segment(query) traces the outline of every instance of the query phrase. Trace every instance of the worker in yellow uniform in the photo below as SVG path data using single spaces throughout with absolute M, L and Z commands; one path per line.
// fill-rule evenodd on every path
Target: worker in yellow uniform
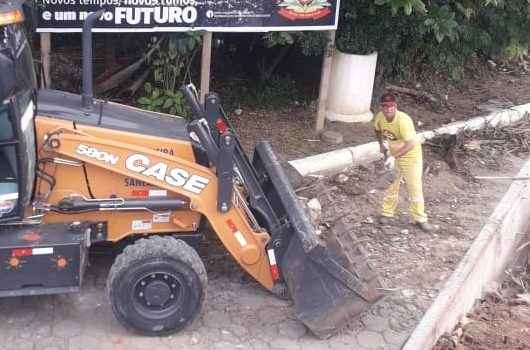
M 387 190 L 384 197 L 379 218 L 380 224 L 389 224 L 398 204 L 400 183 L 404 180 L 408 192 L 410 203 L 410 214 L 419 228 L 427 232 L 435 231 L 438 227 L 429 223 L 425 211 L 422 184 L 423 163 L 421 143 L 416 133 L 412 119 L 405 113 L 398 110 L 396 97 L 390 93 L 385 93 L 380 99 L 380 112 L 375 116 L 374 121 L 375 132 L 380 146 L 380 150 L 385 157 L 385 168 L 390 169 L 395 169 L 397 173 L 396 179 Z

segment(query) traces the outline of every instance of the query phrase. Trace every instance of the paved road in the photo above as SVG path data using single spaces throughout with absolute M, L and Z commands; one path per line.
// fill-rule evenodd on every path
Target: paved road
M 181 349 L 272 349 L 367 349 L 399 349 L 417 323 L 422 313 L 416 303 L 422 300 L 421 292 L 408 291 L 407 295 L 391 295 L 376 305 L 342 333 L 329 340 L 320 340 L 311 335 L 294 316 L 289 302 L 278 299 L 252 281 L 245 281 L 238 269 L 224 266 L 218 271 L 215 260 L 208 262 L 209 278 L 208 293 L 201 317 L 181 333 L 166 337 L 142 337 L 128 333 L 114 318 L 104 290 L 110 262 L 109 258 L 100 258 L 89 268 L 82 293 L 65 295 L 26 297 L 0 299 L 0 350 L 60 350 L 122 349 L 132 350 Z

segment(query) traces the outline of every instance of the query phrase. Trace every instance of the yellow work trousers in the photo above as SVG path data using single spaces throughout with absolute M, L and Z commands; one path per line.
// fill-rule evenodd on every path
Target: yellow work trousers
M 398 204 L 400 184 L 402 179 L 404 180 L 408 192 L 410 204 L 409 209 L 411 215 L 416 222 L 427 222 L 427 216 L 425 212 L 423 192 L 422 189 L 422 182 L 423 164 L 422 157 L 415 157 L 413 158 L 400 158 L 396 160 L 396 169 L 398 173 L 396 179 L 387 190 L 384 197 L 381 210 L 381 215 L 388 217 L 393 217 Z

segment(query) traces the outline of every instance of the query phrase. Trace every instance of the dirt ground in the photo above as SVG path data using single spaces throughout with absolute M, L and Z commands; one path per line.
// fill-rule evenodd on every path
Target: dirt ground
M 407 205 L 404 192 L 398 216 L 392 225 L 382 227 L 376 224 L 376 213 L 382 194 L 376 174 L 379 170 L 379 164 L 356 168 L 329 178 L 308 178 L 297 184 L 297 194 L 304 199 L 317 198 L 322 206 L 320 222 L 323 231 L 340 218 L 347 221 L 364 247 L 368 261 L 379 275 L 383 283 L 387 298 L 386 304 L 375 306 L 353 323 L 351 328 L 330 342 L 306 343 L 314 338 L 306 331 L 297 341 L 301 349 L 308 345 L 334 349 L 349 349 L 357 341 L 360 349 L 398 349 L 417 324 L 473 241 L 476 235 L 506 191 L 510 183 L 505 181 L 479 182 L 473 179 L 471 175 L 515 176 L 528 156 L 528 152 L 506 155 L 504 151 L 513 149 L 516 141 L 508 140 L 503 143 L 484 144 L 480 150 L 467 150 L 469 146 L 491 138 L 491 132 L 513 139 L 512 130 L 530 130 L 530 123 L 526 122 L 512 128 L 491 130 L 467 135 L 455 152 L 458 165 L 458 170 L 451 169 L 436 145 L 445 141 L 437 138 L 424 147 L 425 159 L 425 199 L 431 221 L 441 227 L 437 233 L 424 233 L 412 225 L 407 214 Z M 260 291 L 260 287 L 245 275 L 216 240 L 203 244 L 202 255 L 205 259 L 211 284 L 215 286 L 227 278 L 232 282 L 228 285 L 223 283 L 224 291 L 238 300 L 240 286 Z M 398 334 L 393 343 L 387 341 L 388 335 L 379 338 L 374 332 L 374 323 L 388 320 L 386 327 L 394 334 Z M 282 313 L 292 314 L 289 304 L 284 304 Z M 389 307 L 399 309 L 400 317 L 395 317 Z M 363 329 L 367 329 L 372 338 L 360 335 Z M 253 309 L 254 305 L 242 304 L 238 307 Z M 517 347 L 503 347 L 510 350 L 521 349 Z M 207 309 L 204 315 L 205 320 L 209 318 Z M 239 309 L 226 305 L 228 310 Z M 271 342 L 272 338 L 266 337 L 265 342 Z M 214 307 L 222 308 L 223 304 Z
M 400 109 L 406 112 L 415 120 L 417 131 L 431 130 L 445 124 L 478 116 L 489 114 L 492 109 L 505 108 L 530 102 L 530 74 L 523 71 L 496 69 L 484 72 L 482 78 L 456 83 L 447 82 L 437 89 L 440 102 L 436 104 L 426 102 L 424 98 L 403 94 L 398 94 Z M 264 139 L 271 140 L 274 150 L 289 160 L 300 158 L 341 148 L 374 141 L 373 130 L 371 123 L 357 123 L 351 124 L 335 122 L 327 122 L 325 128 L 339 132 L 344 136 L 344 142 L 339 145 L 328 144 L 319 140 L 319 136 L 313 129 L 316 112 L 316 102 L 307 109 L 294 101 L 292 106 L 277 110 L 253 110 L 243 107 L 241 115 L 237 116 L 233 111 L 226 111 L 235 123 L 244 145 L 249 152 L 257 140 Z M 422 87 L 415 89 L 421 91 Z M 407 83 L 401 84 L 407 87 Z
M 493 158 L 484 161 L 478 155 L 467 152 L 461 153 L 457 157 L 460 168 L 457 173 L 444 161 L 443 157 L 427 146 L 424 150 L 426 164 L 425 169 L 424 189 L 426 206 L 431 222 L 439 226 L 440 230 L 436 233 L 424 233 L 413 225 L 407 211 L 406 195 L 402 185 L 399 214 L 391 225 L 382 227 L 376 223 L 377 209 L 383 195 L 382 186 L 377 176 L 378 164 L 368 167 L 355 168 L 331 178 L 318 180 L 298 192 L 300 196 L 308 198 L 318 198 L 322 207 L 322 222 L 332 224 L 335 219 L 343 217 L 352 224 L 358 237 L 365 243 L 368 259 L 382 278 L 384 283 L 390 292 L 398 291 L 408 297 L 415 297 L 422 302 L 423 312 L 428 307 L 433 299 L 471 244 L 474 238 L 509 185 L 509 182 L 474 182 L 469 175 L 502 174 L 507 175 L 516 173 L 524 161 L 525 155 Z
M 499 284 L 490 285 L 490 292 L 477 302 L 473 310 L 464 317 L 451 334 L 446 334 L 441 337 L 433 350 L 472 350 L 503 349 L 530 350 L 530 287 L 529 253 L 527 249 L 518 252 L 519 259 L 515 262 L 513 267 L 507 269 L 504 280 Z
M 509 349 L 526 350 L 530 349 L 530 307 L 526 304 L 522 304 L 512 300 L 502 299 L 493 294 L 491 294 L 480 300 L 478 305 L 473 312 L 465 318 L 465 324 L 460 324 L 455 331 L 453 336 L 445 336 L 440 340 L 435 348 L 437 350 L 472 350 Z
M 379 164 L 352 169 L 334 177 L 307 181 L 297 191 L 298 195 L 307 199 L 318 198 L 322 206 L 321 220 L 324 226 L 329 225 L 342 216 L 355 228 L 355 233 L 365 245 L 368 260 L 381 277 L 388 293 L 410 300 L 414 299 L 417 309 L 412 308 L 409 322 L 414 323 L 430 305 L 509 186 L 509 182 L 503 181 L 480 182 L 472 179 L 473 175 L 515 175 L 528 156 L 527 135 L 521 138 L 521 153 L 514 155 L 513 148 L 508 145 L 516 135 L 506 137 L 505 142 L 486 132 L 481 135 L 466 135 L 458 140 L 459 146 L 455 152 L 446 152 L 452 140 L 436 140 L 424 146 L 424 193 L 430 221 L 441 228 L 437 233 L 427 234 L 413 226 L 407 213 L 406 196 L 402 187 L 400 214 L 390 226 L 382 227 L 376 224 L 376 214 L 383 192 L 378 178 Z M 423 101 L 407 95 L 400 95 L 400 108 L 413 116 L 418 130 L 429 130 L 450 122 L 487 114 L 494 110 L 530 102 L 530 75 L 520 75 L 500 70 L 486 78 L 449 87 L 449 98 L 435 110 Z M 312 129 L 312 113 L 295 107 L 273 114 L 262 111 L 249 111 L 234 119 L 247 150 L 256 139 L 269 139 L 284 160 L 298 158 L 335 149 L 373 141 L 371 124 L 327 123 L 326 128 L 341 132 L 345 142 L 338 146 L 325 144 Z M 498 347 L 491 347 L 487 341 L 464 349 L 530 349 L 530 342 L 519 336 L 517 341 L 509 341 L 515 332 L 530 332 L 528 325 L 519 320 L 529 315 L 523 306 L 514 307 L 505 303 L 490 304 L 486 301 L 488 309 L 497 310 L 494 314 L 504 315 L 507 311 L 511 318 L 496 332 L 506 337 Z M 495 138 L 498 144 L 482 150 L 473 149 L 470 145 L 475 145 Z M 519 125 L 519 130 L 526 130 L 530 124 Z M 476 339 L 481 337 L 475 333 L 469 337 Z M 501 322 L 494 316 L 496 326 Z
M 335 216 L 346 215 L 359 229 L 359 233 L 380 239 L 381 245 L 376 244 L 369 249 L 383 253 L 383 246 L 398 254 L 407 256 L 411 259 L 403 264 L 390 259 L 377 263 L 389 275 L 394 277 L 394 285 L 399 285 L 399 270 L 421 276 L 424 269 L 434 268 L 442 274 L 434 278 L 418 278 L 414 284 L 433 287 L 443 282 L 468 246 L 483 221 L 489 214 L 491 208 L 483 203 L 495 203 L 497 189 L 507 188 L 508 182 L 479 183 L 469 180 L 469 175 L 485 175 L 493 172 L 512 173 L 519 168 L 526 155 L 520 154 L 517 158 L 507 153 L 513 153 L 500 147 L 491 147 L 492 153 L 466 160 L 466 154 L 461 154 L 462 169 L 455 173 L 454 166 L 440 150 L 446 146 L 435 142 L 424 145 L 426 207 L 434 223 L 439 224 L 442 228 L 440 235 L 426 235 L 411 227 L 406 214 L 406 205 L 402 203 L 401 209 L 403 213 L 391 228 L 380 228 L 373 224 L 375 211 L 382 194 L 376 187 L 377 169 L 371 168 L 351 169 L 346 176 L 347 180 L 324 179 L 319 189 L 324 188 L 325 195 L 319 198 L 330 211 L 326 215 Z M 410 114 L 415 120 L 417 131 L 430 130 L 453 121 L 466 119 L 487 114 L 496 108 L 505 108 L 530 102 L 530 74 L 523 71 L 504 68 L 495 68 L 483 73 L 481 78 L 439 88 L 438 95 L 443 97 L 442 102 L 437 107 L 423 99 L 404 94 L 398 94 L 400 109 Z M 327 123 L 325 128 L 339 131 L 344 137 L 343 144 L 336 146 L 321 141 L 312 127 L 314 112 L 294 106 L 280 111 L 244 111 L 240 116 L 230 115 L 246 149 L 250 151 L 257 140 L 266 139 L 272 143 L 274 149 L 285 161 L 363 143 L 375 141 L 371 123 Z M 475 136 L 486 140 L 490 135 L 467 135 L 468 141 Z M 310 198 L 316 193 L 305 193 L 301 191 L 299 195 Z M 422 261 L 419 269 L 414 268 L 419 261 L 414 256 Z M 440 252 L 447 251 L 447 257 Z
M 481 183 L 472 181 L 465 175 L 458 174 L 451 170 L 440 156 L 427 149 L 425 153 L 429 168 L 424 181 L 425 202 L 430 221 L 441 228 L 437 233 L 425 233 L 412 225 L 408 211 L 405 190 L 402 185 L 399 213 L 390 226 L 381 226 L 377 224 L 377 210 L 383 194 L 374 168 L 356 168 L 333 178 L 320 180 L 314 187 L 297 192 L 300 196 L 308 198 L 318 198 L 322 207 L 322 222 L 331 224 L 338 218 L 344 217 L 355 228 L 356 234 L 365 244 L 369 260 L 382 277 L 389 290 L 399 290 L 412 297 L 416 290 L 422 290 L 427 304 L 442 286 L 470 245 L 483 224 L 509 185 L 507 182 Z M 502 168 L 492 172 L 498 174 L 514 174 L 524 161 L 520 158 L 513 157 L 503 163 Z M 473 169 L 478 173 L 491 174 L 492 170 L 483 166 Z

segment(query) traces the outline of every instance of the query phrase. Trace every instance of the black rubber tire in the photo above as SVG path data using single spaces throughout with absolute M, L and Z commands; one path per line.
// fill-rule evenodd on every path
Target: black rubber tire
M 115 260 L 110 270 L 107 281 L 107 290 L 114 314 L 120 323 L 133 332 L 144 335 L 153 336 L 167 335 L 181 330 L 193 321 L 200 312 L 205 298 L 207 282 L 206 270 L 201 259 L 195 250 L 181 240 L 168 236 L 153 236 L 148 238 L 139 240 L 127 247 Z M 160 305 L 153 306 L 148 300 L 158 301 Z M 164 296 L 167 301 L 161 302 L 160 295 Z

